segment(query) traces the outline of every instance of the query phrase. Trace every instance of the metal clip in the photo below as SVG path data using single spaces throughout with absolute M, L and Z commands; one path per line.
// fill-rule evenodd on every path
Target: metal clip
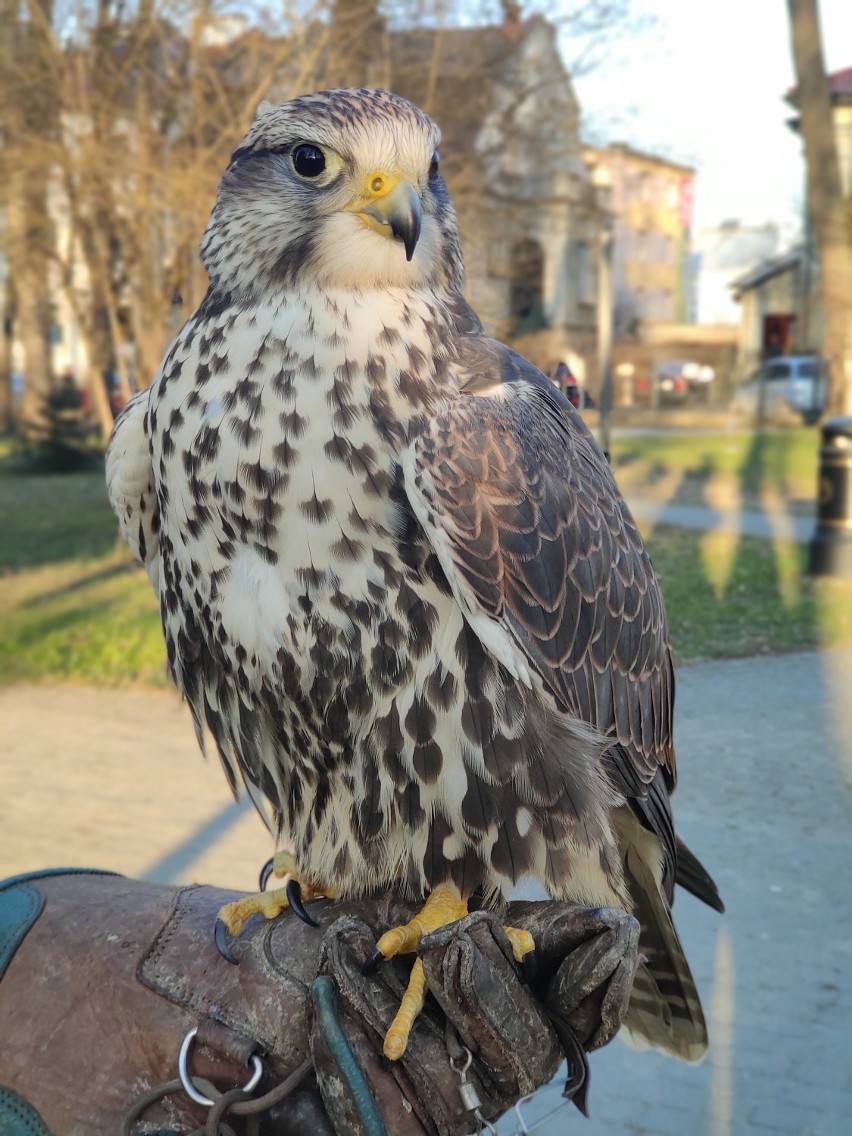
M 528 1122 L 524 1114 L 525 1107 L 535 1098 L 540 1103 L 546 1100 L 553 1088 L 552 1084 L 541 1088 L 522 1098 L 515 1105 L 514 1112 L 520 1127 L 513 1132 L 511 1136 L 525 1136 L 536 1132 L 557 1115 L 571 1106 L 571 1100 L 562 1100 L 544 1115 L 533 1121 Z
M 482 1102 L 476 1087 L 469 1079 L 467 1075 L 473 1059 L 471 1051 L 467 1047 L 461 1046 L 465 1057 L 459 1065 L 454 1058 L 450 1057 L 450 1067 L 460 1076 L 460 1084 L 459 1088 L 460 1096 L 466 1110 L 472 1113 L 477 1122 L 477 1128 L 471 1136 L 478 1136 L 485 1131 L 493 1136 L 498 1136 L 497 1130 L 494 1125 L 482 1116 L 481 1111 Z

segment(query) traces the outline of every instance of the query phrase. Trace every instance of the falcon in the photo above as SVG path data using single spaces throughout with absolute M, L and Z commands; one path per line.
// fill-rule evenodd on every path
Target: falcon
M 533 365 L 487 335 L 463 297 L 463 265 L 456 217 L 440 172 L 438 128 L 418 108 L 386 90 L 327 90 L 260 110 L 223 176 L 201 249 L 210 289 L 169 350 L 151 387 L 132 399 L 116 423 L 107 456 L 108 489 L 125 538 L 148 572 L 159 599 L 170 674 L 191 708 L 199 738 L 211 731 L 233 791 L 242 783 L 271 826 L 281 852 L 276 865 L 310 895 L 360 896 L 395 886 L 424 904 L 410 924 L 384 933 L 373 961 L 416 949 L 422 935 L 465 914 L 470 901 L 494 905 L 535 880 L 554 898 L 631 910 L 640 921 L 642 955 L 625 1024 L 633 1037 L 689 1059 L 700 1058 L 708 1040 L 700 1001 L 670 913 L 676 882 L 722 909 L 714 882 L 675 834 L 669 799 L 677 778 L 672 733 L 674 677 L 662 595 L 645 547 L 600 449 L 572 406 Z M 388 1057 L 400 1057 L 425 994 L 423 972 L 416 961 L 407 994 L 384 1043 Z M 234 935 L 255 910 L 274 916 L 294 893 L 290 887 L 232 904 L 222 915 Z M 515 956 L 523 960 L 534 946 L 527 934 L 508 929 Z

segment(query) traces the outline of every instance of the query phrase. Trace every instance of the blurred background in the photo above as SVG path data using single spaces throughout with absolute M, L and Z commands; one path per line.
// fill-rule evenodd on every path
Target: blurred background
M 794 1 L 789 16 L 780 0 L 683 4 L 673 0 L 335 0 L 326 3 L 141 0 L 132 3 L 1 0 L 0 74 L 3 115 L 0 185 L 0 432 L 105 434 L 122 402 L 152 379 L 165 347 L 207 287 L 197 248 L 223 168 L 262 98 L 278 101 L 323 86 L 384 85 L 412 99 L 436 119 L 444 132 L 442 166 L 459 213 L 467 262 L 469 298 L 490 330 L 517 346 L 551 375 L 565 362 L 587 406 L 630 410 L 731 410 L 741 419 L 815 419 L 829 402 L 828 359 L 840 388 L 847 344 L 836 279 L 847 260 L 852 151 L 852 8 L 846 0 Z M 809 145 L 817 158 L 809 180 L 805 160 Z
M 118 539 L 103 480 L 103 449 L 115 416 L 133 392 L 150 384 L 168 344 L 207 289 L 197 250 L 222 172 L 262 99 L 277 101 L 324 86 L 385 85 L 419 103 L 442 127 L 441 165 L 461 220 L 469 298 L 489 329 L 536 362 L 562 388 L 605 445 L 662 580 L 678 672 L 679 829 L 717 878 L 729 909 L 723 920 L 683 896 L 677 917 L 711 1022 L 712 1056 L 698 1069 L 613 1045 L 593 1060 L 592 1122 L 556 1109 L 559 1089 L 540 1094 L 500 1131 L 645 1136 L 845 1136 L 852 1125 L 852 1069 L 850 1065 L 852 790 L 852 568 L 813 575 L 808 545 L 833 491 L 843 506 L 832 521 L 839 544 L 852 539 L 852 418 L 834 438 L 832 490 L 819 457 L 824 423 L 852 411 L 852 0 L 328 0 L 236 0 L 0 0 L 0 875 L 60 864 L 99 866 L 166 883 L 207 882 L 249 890 L 272 842 L 251 809 L 231 801 L 216 759 L 201 762 L 188 713 L 168 686 L 156 597 Z

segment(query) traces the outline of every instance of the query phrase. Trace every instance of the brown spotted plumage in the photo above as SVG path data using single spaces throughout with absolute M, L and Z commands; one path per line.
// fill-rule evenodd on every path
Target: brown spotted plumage
M 715 887 L 675 838 L 668 797 L 675 783 L 672 719 L 674 684 L 662 596 L 644 546 L 598 447 L 575 412 L 537 370 L 483 332 L 462 296 L 462 265 L 455 217 L 435 160 L 438 129 L 410 103 L 383 91 L 331 91 L 262 109 L 227 169 L 201 249 L 211 288 L 172 346 L 151 388 L 134 398 L 117 423 L 108 458 L 109 492 L 125 535 L 157 587 L 171 673 L 201 728 L 212 732 L 233 789 L 243 782 L 307 878 L 332 883 L 340 894 L 358 895 L 401 881 L 417 897 L 449 884 L 464 900 L 479 889 L 491 901 L 534 879 L 555 896 L 634 909 L 642 921 L 648 962 L 640 972 L 628 1023 L 636 1035 L 686 1057 L 698 1057 L 707 1043 L 701 1007 L 669 914 L 680 853 L 692 867 L 681 877 L 716 904 Z

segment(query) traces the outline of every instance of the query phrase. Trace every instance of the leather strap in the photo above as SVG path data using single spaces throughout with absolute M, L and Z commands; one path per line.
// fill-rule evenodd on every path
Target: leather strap
M 47 869 L 21 874 L 0 881 L 0 980 L 23 940 L 44 909 L 45 901 L 42 892 L 30 885 L 33 881 L 59 875 L 74 874 L 115 875 L 110 872 L 102 872 L 96 869 L 61 869 Z M 6 1135 L 0 1128 L 0 1136 Z
M 10 1089 L 0 1087 L 0 1136 L 51 1136 L 50 1132 L 35 1109 L 16 1093 Z
M 44 908 L 45 901 L 41 892 L 25 883 L 0 892 L 0 980 L 29 930 L 36 921 Z

